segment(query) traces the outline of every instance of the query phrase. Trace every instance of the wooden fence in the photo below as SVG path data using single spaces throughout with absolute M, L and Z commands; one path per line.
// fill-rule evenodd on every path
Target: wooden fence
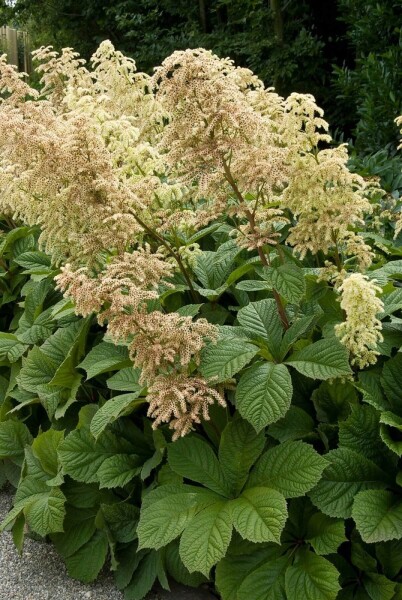
M 30 74 L 32 71 L 32 62 L 29 36 L 27 32 L 11 28 L 7 26 L 2 26 L 0 29 L 0 54 L 6 53 L 10 64 L 17 66 L 18 70 Z

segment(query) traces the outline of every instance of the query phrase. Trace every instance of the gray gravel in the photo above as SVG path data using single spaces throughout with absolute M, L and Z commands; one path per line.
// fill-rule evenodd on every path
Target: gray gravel
M 68 577 L 64 564 L 51 545 L 26 539 L 23 556 L 20 558 L 15 548 L 10 534 L 6 532 L 0 535 L 0 600 L 123 600 L 123 595 L 116 589 L 112 578 L 108 575 L 103 575 L 94 583 L 90 585 L 85 585 Z M 176 586 L 172 588 L 172 593 L 160 592 L 152 593 L 146 600 L 217 600 L 206 592 Z M 0 489 L 0 522 L 8 512 L 12 502 L 12 493 Z

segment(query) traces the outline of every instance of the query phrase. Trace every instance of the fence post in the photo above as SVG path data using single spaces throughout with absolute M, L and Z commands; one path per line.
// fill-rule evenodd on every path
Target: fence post
M 29 35 L 27 32 L 14 29 L 7 26 L 2 26 L 0 29 L 0 53 L 7 53 L 7 59 L 9 63 L 14 65 L 21 71 L 28 73 L 28 74 L 32 72 L 32 61 L 30 51 L 30 42 Z

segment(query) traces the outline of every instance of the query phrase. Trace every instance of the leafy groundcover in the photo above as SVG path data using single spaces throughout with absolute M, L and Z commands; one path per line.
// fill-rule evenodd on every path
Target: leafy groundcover
M 0 290 L 0 483 L 15 486 L 14 505 L 0 528 L 10 530 L 21 553 L 25 535 L 49 539 L 63 558 L 71 577 L 92 582 L 106 563 L 127 600 L 142 600 L 157 580 L 167 589 L 171 578 L 193 587 L 208 583 L 223 600 L 402 600 L 402 289 L 402 254 L 398 172 L 385 190 L 371 172 L 351 172 L 346 147 L 333 145 L 321 112 L 311 96 L 294 94 L 284 100 L 250 73 L 202 49 L 173 53 L 151 77 L 137 72 L 133 63 L 104 41 L 88 66 L 69 48 L 60 55 L 43 48 L 36 52 L 42 79 L 40 89 L 32 89 L 2 57 L 0 61 Z

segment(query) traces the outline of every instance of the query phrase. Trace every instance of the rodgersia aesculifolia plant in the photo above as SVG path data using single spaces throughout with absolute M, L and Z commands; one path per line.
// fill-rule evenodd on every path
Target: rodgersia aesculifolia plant
M 217 562 L 216 582 L 224 600 L 244 600 L 266 569 L 267 578 L 258 600 L 317 599 L 354 598 L 355 585 L 374 600 L 377 588 L 392 590 L 391 600 L 401 595 L 400 571 L 384 566 L 385 549 L 376 551 L 379 564 L 356 583 L 332 556 L 345 541 L 375 561 L 367 544 L 375 543 L 402 544 L 402 513 L 397 462 L 401 456 L 402 404 L 394 386 L 400 362 L 402 297 L 397 280 L 401 275 L 399 235 L 401 219 L 397 201 L 385 209 L 385 195 L 378 182 L 349 171 L 347 145 L 334 145 L 321 109 L 311 95 L 294 93 L 284 99 L 249 71 L 202 49 L 173 52 L 151 76 L 137 72 L 134 62 L 103 41 L 88 65 L 70 48 L 59 54 L 46 47 L 35 52 L 42 84 L 35 90 L 1 57 L 0 70 L 0 210 L 6 222 L 37 231 L 41 260 L 50 260 L 45 272 L 36 266 L 21 293 L 26 296 L 24 314 L 11 320 L 7 354 L 19 361 L 10 398 L 23 403 L 35 392 L 49 417 L 49 428 L 43 435 L 53 436 L 57 468 L 53 474 L 62 516 L 66 516 L 64 479 L 118 489 L 129 503 L 154 472 L 133 538 L 117 532 L 114 542 L 138 544 L 143 570 L 151 569 L 164 583 L 161 564 L 177 579 L 196 584 L 189 574 L 198 570 L 207 577 Z M 7 523 L 23 514 L 34 532 L 52 535 L 68 562 L 71 557 L 62 542 L 61 525 L 38 528 L 28 501 L 17 505 Z M 128 392 L 94 404 L 94 391 L 83 384 L 79 370 L 85 369 L 89 379 L 117 370 L 107 381 L 107 389 Z M 82 359 L 93 315 L 106 337 Z M 144 433 L 129 434 L 130 415 L 146 404 Z M 53 309 L 45 308 L 53 276 L 64 298 Z M 80 448 L 103 456 L 84 469 L 73 455 Z M 31 373 L 37 359 L 53 373 L 34 385 Z M 64 338 L 70 345 L 66 361 L 58 363 L 52 352 Z M 109 441 L 119 428 L 131 451 Z M 252 557 L 237 570 L 237 546 Z M 36 298 L 53 325 L 29 308 Z M 83 401 L 77 430 L 67 419 Z M 127 586 L 127 598 L 139 598 L 148 590 Z M 12 260 L 26 269 L 28 257 L 23 253 Z M 135 446 L 155 443 L 155 455 Z M 109 522 L 105 554 L 115 531 Z M 387 457 L 390 464 L 387 475 L 379 474 Z M 101 520 L 113 522 L 109 506 Z M 31 477 L 28 458 L 22 478 Z M 365 513 L 365 502 L 377 519 Z M 362 568 L 352 557 L 352 570 Z

